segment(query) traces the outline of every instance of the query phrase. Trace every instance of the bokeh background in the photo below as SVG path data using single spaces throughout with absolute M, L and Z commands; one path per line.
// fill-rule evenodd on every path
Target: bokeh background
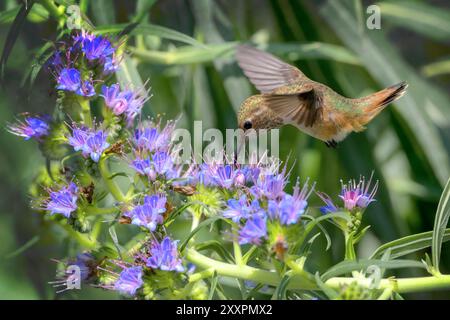
M 131 22 L 141 22 L 129 37 L 120 80 L 138 84 L 149 80 L 154 95 L 143 111 L 149 115 L 164 114 L 167 119 L 182 115 L 180 124 L 188 128 L 197 120 L 203 120 L 204 128 L 216 127 L 222 130 L 236 126 L 235 115 L 242 101 L 256 91 L 242 74 L 233 57 L 236 42 L 252 42 L 294 64 L 312 79 L 325 83 L 341 94 L 351 97 L 359 97 L 404 80 L 410 85 L 406 96 L 385 110 L 363 133 L 350 135 L 335 151 L 290 127 L 281 129 L 281 159 L 295 159 L 293 175 L 317 181 L 317 188 L 332 195 L 337 195 L 341 180 L 373 173 L 380 183 L 377 201 L 365 214 L 364 222 L 373 226 L 358 247 L 359 255 L 368 257 L 379 244 L 407 235 L 432 230 L 434 217 L 440 194 L 450 174 L 450 1 L 378 1 L 341 0 L 333 1 L 265 0 L 116 0 L 59 1 L 77 4 L 99 31 L 118 31 Z M 118 298 L 114 293 L 88 288 L 81 293 L 73 292 L 55 296 L 55 290 L 47 283 L 55 278 L 55 264 L 50 258 L 60 259 L 65 256 L 65 243 L 57 236 L 61 231 L 41 222 L 39 214 L 29 209 L 28 188 L 37 170 L 44 162 L 36 143 L 22 141 L 5 130 L 6 124 L 14 120 L 15 115 L 23 112 L 40 113 L 51 112 L 56 104 L 50 76 L 37 68 L 41 48 L 57 40 L 57 25 L 38 0 L 17 35 L 8 62 L 2 65 L 3 76 L 0 91 L 0 286 L 0 299 Z M 342 238 L 330 228 L 333 243 L 330 251 L 324 252 L 325 241 L 315 243 L 314 268 L 324 271 L 343 257 Z M 0 4 L 0 48 L 8 45 L 7 34 L 23 1 L 3 0 Z M 160 25 L 185 34 L 205 44 L 201 47 L 159 37 L 146 24 Z M 370 30 L 366 27 L 367 7 L 375 3 L 381 10 L 381 30 Z M 441 272 L 450 273 L 449 246 L 444 244 Z M 449 292 L 412 294 L 411 298 L 450 298 Z M 413 270 L 396 273 L 400 276 L 416 276 L 422 274 Z M 317 199 L 312 199 L 312 207 L 319 206 Z M 423 251 L 414 258 L 424 258 Z

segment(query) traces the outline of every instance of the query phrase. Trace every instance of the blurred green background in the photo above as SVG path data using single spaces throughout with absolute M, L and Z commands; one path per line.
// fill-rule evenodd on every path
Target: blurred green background
M 327 84 L 341 94 L 351 97 L 359 97 L 404 80 L 410 84 L 407 95 L 388 108 L 368 126 L 367 132 L 350 135 L 336 150 L 326 148 L 324 144 L 288 127 L 281 129 L 281 159 L 296 159 L 293 174 L 316 181 L 318 190 L 337 195 L 341 180 L 370 174 L 373 169 L 380 184 L 377 201 L 365 214 L 365 223 L 373 226 L 358 248 L 360 256 L 367 258 L 379 244 L 407 235 L 432 230 L 434 217 L 440 194 L 450 174 L 450 1 L 378 1 L 341 0 L 333 1 L 263 0 L 170 0 L 158 1 L 100 0 L 90 1 L 59 1 L 78 4 L 97 30 L 108 33 L 119 31 L 132 22 L 141 22 L 128 38 L 126 59 L 118 80 L 138 84 L 148 79 L 154 96 L 143 110 L 148 115 L 165 114 L 167 119 L 182 114 L 181 125 L 189 128 L 195 120 L 203 120 L 204 128 L 216 127 L 222 130 L 236 127 L 235 114 L 243 100 L 256 91 L 242 74 L 233 57 L 235 42 L 252 42 L 294 64 L 312 79 Z M 29 209 L 28 186 L 44 160 L 34 142 L 26 142 L 6 132 L 5 127 L 19 112 L 50 113 L 56 103 L 49 75 L 44 72 L 34 73 L 41 47 L 58 39 L 57 24 L 38 1 L 21 27 L 4 70 L 0 96 L 0 182 L 0 299 L 96 298 L 117 298 L 115 294 L 92 288 L 55 296 L 55 290 L 47 283 L 55 278 L 55 263 L 49 259 L 63 259 L 65 244 L 57 237 L 61 230 L 42 224 L 38 214 Z M 325 243 L 316 242 L 312 267 L 322 272 L 343 257 L 342 239 L 330 228 L 333 244 L 328 252 L 324 252 Z M 9 29 L 23 1 L 5 0 L 0 3 L 0 47 L 5 46 Z M 381 30 L 370 30 L 366 27 L 367 7 L 375 3 L 381 10 Z M 444 244 L 441 272 L 450 273 L 449 246 Z M 419 294 L 408 296 L 414 298 L 449 298 L 449 292 Z M 187 35 L 158 33 L 149 24 L 163 26 Z M 400 276 L 415 276 L 421 274 L 406 270 L 396 274 Z M 313 196 L 312 207 L 320 204 Z M 414 258 L 423 258 L 423 251 Z

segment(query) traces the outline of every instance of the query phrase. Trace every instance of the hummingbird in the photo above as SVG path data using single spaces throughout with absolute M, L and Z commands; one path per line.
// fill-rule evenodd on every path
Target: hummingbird
M 288 64 L 268 53 L 247 45 L 241 45 L 237 47 L 236 58 L 239 65 L 250 81 L 261 93 L 247 98 L 242 104 L 238 113 L 238 126 L 245 131 L 251 129 L 273 129 L 289 124 L 294 126 L 305 133 L 324 142 L 329 147 L 334 148 L 352 132 L 360 132 L 364 130 L 366 125 L 389 104 L 403 96 L 408 86 L 406 82 L 402 82 L 361 98 L 348 98 L 339 94 L 324 84 L 311 80 L 297 68 Z

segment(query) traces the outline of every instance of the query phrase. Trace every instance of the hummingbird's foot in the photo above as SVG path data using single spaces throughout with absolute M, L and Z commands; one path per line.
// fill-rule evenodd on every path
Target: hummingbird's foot
M 325 143 L 327 147 L 332 148 L 337 148 L 338 144 L 335 140 L 329 140 L 331 141 L 326 141 Z

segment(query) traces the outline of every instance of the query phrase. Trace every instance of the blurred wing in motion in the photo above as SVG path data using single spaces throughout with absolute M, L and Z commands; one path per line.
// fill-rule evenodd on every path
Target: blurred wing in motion
M 291 84 L 296 81 L 302 80 L 302 78 L 306 78 L 300 70 L 282 61 L 270 54 L 249 46 L 243 45 L 237 47 L 236 58 L 238 63 L 244 73 L 249 79 L 255 87 L 263 93 L 270 93 L 277 88 Z

